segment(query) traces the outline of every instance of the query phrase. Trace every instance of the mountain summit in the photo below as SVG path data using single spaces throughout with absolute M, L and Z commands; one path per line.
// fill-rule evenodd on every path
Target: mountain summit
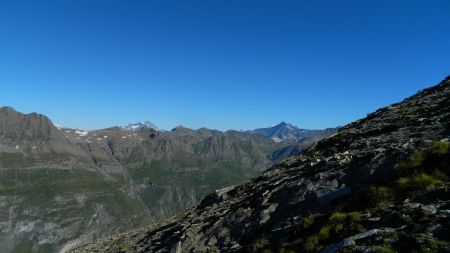
M 330 135 L 330 132 L 332 132 L 336 129 L 315 130 L 301 129 L 289 123 L 283 121 L 277 125 L 271 127 L 255 129 L 246 132 L 248 132 L 257 134 L 261 134 L 271 139 L 276 142 L 294 143 L 299 141 L 303 139 L 321 135 L 326 136 Z
M 35 139 L 39 138 L 44 139 L 48 139 L 53 136 L 57 135 L 58 131 L 54 126 L 52 122 L 45 116 L 37 113 L 23 114 L 18 112 L 12 107 L 5 106 L 0 108 L 0 140 L 9 139 L 19 140 L 28 139 Z
M 131 131 L 138 131 L 148 129 L 152 129 L 158 131 L 162 131 L 156 125 L 151 122 L 147 121 L 144 122 L 132 123 L 131 123 L 126 126 L 124 126 L 120 127 L 124 130 Z

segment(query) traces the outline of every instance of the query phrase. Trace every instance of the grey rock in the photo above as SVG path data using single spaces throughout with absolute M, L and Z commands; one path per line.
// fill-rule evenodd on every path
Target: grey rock
M 383 237 L 393 233 L 395 232 L 395 230 L 391 228 L 384 228 L 382 229 L 374 229 L 358 234 L 349 237 L 336 244 L 331 245 L 326 247 L 325 249 L 320 252 L 323 253 L 333 253 L 337 252 L 342 249 L 349 246 L 355 245 L 357 240 L 362 240 L 370 238 L 379 237 L 383 238 Z
M 325 204 L 329 203 L 334 200 L 348 195 L 352 192 L 350 187 L 344 187 L 346 186 L 336 189 L 323 189 L 315 191 L 315 195 L 317 199 L 317 201 L 321 204 Z
M 427 206 L 423 206 L 421 207 L 423 211 L 425 211 L 430 214 L 433 215 L 437 213 L 437 210 L 435 206 L 433 205 L 425 205 Z

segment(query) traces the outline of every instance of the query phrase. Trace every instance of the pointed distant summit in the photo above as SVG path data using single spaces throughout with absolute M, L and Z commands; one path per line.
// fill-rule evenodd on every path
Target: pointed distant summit
M 304 135 L 308 130 L 301 129 L 291 124 L 284 121 L 283 121 L 278 124 L 274 126 L 265 128 L 261 128 L 250 131 L 253 133 L 261 134 L 272 139 L 274 142 L 290 141 L 294 142 L 304 138 Z
M 126 126 L 122 126 L 121 129 L 129 131 L 138 131 L 148 129 L 153 129 L 157 131 L 162 131 L 156 125 L 149 121 L 144 121 L 146 122 L 131 123 Z
M 292 124 L 283 121 L 278 124 L 274 126 L 265 128 L 261 128 L 248 131 L 247 132 L 258 134 L 261 134 L 271 139 L 276 142 L 284 142 L 293 143 L 306 138 L 324 134 L 324 130 L 326 132 L 333 131 L 329 129 L 323 130 L 315 130 L 301 129 L 297 127 Z

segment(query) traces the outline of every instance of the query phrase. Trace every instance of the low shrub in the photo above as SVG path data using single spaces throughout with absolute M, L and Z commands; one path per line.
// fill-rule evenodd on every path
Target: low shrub
M 450 148 L 450 142 L 446 141 L 442 141 L 444 142 L 440 142 L 436 143 L 429 148 L 425 151 L 426 156 L 430 157 L 437 156 L 439 157 L 445 155 L 449 152 Z
M 433 177 L 433 176 L 423 173 L 406 177 L 402 177 L 397 180 L 397 187 L 399 191 L 399 193 L 409 195 L 419 192 L 425 192 L 429 191 L 431 187 L 442 184 L 442 181 Z
M 394 177 L 400 177 L 414 173 L 427 172 L 431 172 L 435 167 L 444 157 L 449 155 L 450 147 L 450 142 L 446 141 L 442 142 L 437 142 L 425 149 L 414 153 L 410 158 L 406 161 L 399 162 L 393 171 Z
M 306 230 L 310 228 L 315 222 L 318 216 L 319 215 L 313 214 L 312 214 L 303 218 L 301 222 L 301 228 L 302 230 Z
M 385 186 L 371 186 L 364 190 L 363 190 L 359 197 L 359 203 L 362 198 L 364 201 L 364 206 L 367 207 L 375 207 L 383 203 L 389 202 L 394 200 L 394 194 L 391 188 L 389 188 Z
M 264 239 L 258 239 L 260 240 L 256 240 L 251 246 L 250 251 L 253 252 L 257 253 L 265 251 L 263 252 L 265 252 L 270 244 L 270 242 L 268 240 Z
M 322 245 L 325 245 L 337 240 L 342 239 L 343 236 L 354 233 L 362 227 L 360 223 L 361 219 L 361 214 L 358 212 L 351 212 L 347 213 L 341 212 L 334 212 L 324 221 L 320 224 L 314 224 L 309 227 L 315 227 L 315 231 L 307 237 L 303 244 L 303 250 L 308 252 L 313 251 L 319 250 Z
M 395 253 L 398 252 L 393 249 L 389 247 L 385 246 L 378 246 L 380 247 L 376 247 L 373 251 L 375 253 Z

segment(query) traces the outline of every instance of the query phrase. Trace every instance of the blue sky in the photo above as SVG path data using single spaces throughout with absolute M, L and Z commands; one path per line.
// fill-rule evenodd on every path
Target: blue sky
M 248 129 L 272 125 L 284 120 L 305 128 L 322 128 L 342 125 L 362 117 L 378 108 L 400 100 L 423 88 L 435 84 L 450 74 L 450 1 L 320 1 L 246 1 L 238 0 L 170 1 L 154 0 L 138 1 L 96 0 L 30 1 L 0 1 L 0 104 L 10 106 L 27 113 L 35 111 L 49 116 L 55 123 L 74 128 L 93 129 L 139 121 L 149 120 L 167 130 L 180 124 L 193 128 L 205 127 L 217 129 Z

